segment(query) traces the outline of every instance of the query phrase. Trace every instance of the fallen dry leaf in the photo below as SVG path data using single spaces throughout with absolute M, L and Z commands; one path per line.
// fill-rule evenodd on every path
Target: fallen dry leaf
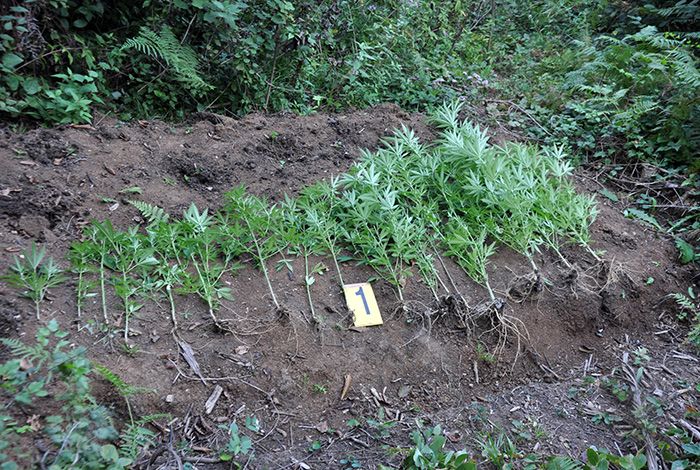
M 184 341 L 178 342 L 182 350 L 182 354 L 185 359 L 195 373 L 202 381 L 206 386 L 206 382 L 200 371 L 199 365 L 197 361 L 194 356 L 194 352 L 190 346 Z
M 27 419 L 27 423 L 34 432 L 36 432 L 40 430 L 41 429 L 40 416 L 36 414 L 33 415 Z
M 328 432 L 330 429 L 330 428 L 327 422 L 324 420 L 317 424 L 315 427 L 317 431 L 324 434 Z
M 116 175 L 116 171 L 110 167 L 105 163 L 103 163 L 104 168 L 112 175 Z
M 239 346 L 235 348 L 235 354 L 242 355 L 246 354 L 249 350 L 249 347 L 247 346 Z
M 11 253 L 20 252 L 21 250 L 21 249 L 17 247 L 6 247 L 5 250 L 7 252 L 13 252 Z
M 5 189 L 0 190 L 0 196 L 10 197 L 10 194 L 14 192 L 20 192 L 22 191 L 20 187 L 20 189 L 7 188 Z
M 210 132 L 207 132 L 207 135 L 211 138 L 215 140 L 222 140 L 220 139 L 222 138 L 217 135 Z
M 340 398 L 341 400 L 345 399 L 352 383 L 352 375 L 348 374 L 344 376 L 344 385 L 341 394 Z
M 58 166 L 60 166 L 62 164 L 63 160 L 63 158 L 57 158 L 53 160 L 53 165 Z
M 348 330 L 356 332 L 362 333 L 367 331 L 367 327 L 357 327 L 351 326 L 353 327 L 349 327 Z
M 96 130 L 92 125 L 86 124 L 76 124 L 72 123 L 68 125 L 70 126 L 69 127 L 77 129 L 92 130 Z
M 19 162 L 20 164 L 28 166 L 34 166 L 38 167 L 39 166 L 36 162 L 24 160 Z

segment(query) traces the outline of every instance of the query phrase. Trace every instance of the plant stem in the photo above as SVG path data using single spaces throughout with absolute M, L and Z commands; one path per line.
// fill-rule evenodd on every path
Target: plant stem
M 265 264 L 265 258 L 263 257 L 262 250 L 258 242 L 255 232 L 249 227 L 251 235 L 253 239 L 256 249 L 258 255 L 258 259 L 260 266 L 268 285 L 268 287 L 275 305 L 278 309 L 281 308 L 274 293 L 268 273 Z
M 101 296 L 103 313 L 105 325 L 109 326 L 109 321 L 108 317 L 106 300 L 105 287 L 105 255 L 106 257 L 105 248 L 105 244 L 103 240 L 102 245 L 100 264 L 100 274 Z
M 315 312 L 311 296 L 310 288 L 310 284 L 308 281 L 309 277 L 308 252 L 306 249 L 302 248 L 304 253 L 305 267 L 305 283 L 307 294 L 308 299 L 312 315 L 312 318 L 315 318 Z
M 178 327 L 178 323 L 177 323 L 175 307 L 174 300 L 172 293 L 172 288 L 171 283 L 166 283 L 166 290 L 169 300 L 171 308 L 171 317 L 174 325 L 173 329 L 173 333 L 177 334 Z

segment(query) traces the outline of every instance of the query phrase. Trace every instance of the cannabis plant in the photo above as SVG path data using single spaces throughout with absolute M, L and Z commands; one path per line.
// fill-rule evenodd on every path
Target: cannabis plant
M 290 234 L 287 227 L 283 224 L 282 213 L 280 209 L 274 205 L 269 205 L 264 197 L 261 199 L 246 193 L 244 185 L 234 189 L 225 195 L 227 200 L 224 210 L 231 223 L 238 224 L 243 227 L 246 237 L 243 245 L 248 253 L 252 255 L 256 263 L 263 273 L 267 283 L 273 302 L 277 309 L 281 308 L 273 289 L 266 263 L 269 258 L 282 252 L 290 243 Z
M 40 320 L 40 305 L 49 290 L 68 279 L 67 277 L 61 276 L 62 270 L 55 264 L 52 257 L 45 263 L 43 262 L 45 254 L 45 247 L 37 248 L 36 244 L 32 242 L 31 251 L 21 250 L 25 261 L 21 261 L 19 257 L 15 256 L 15 265 L 10 267 L 10 273 L 3 278 L 11 284 L 24 289 L 23 295 L 34 301 L 37 320 Z
M 208 215 L 208 209 L 200 212 L 193 203 L 184 213 L 178 230 L 182 235 L 177 242 L 177 247 L 182 253 L 183 259 L 187 259 L 193 269 L 183 280 L 183 287 L 180 292 L 195 292 L 207 304 L 210 315 L 217 326 L 222 327 L 222 323 L 217 318 L 215 312 L 218 308 L 220 299 L 233 300 L 231 288 L 225 286 L 221 280 L 222 276 L 227 272 L 227 266 L 221 263 L 219 259 L 221 234 L 220 229 L 213 216 Z

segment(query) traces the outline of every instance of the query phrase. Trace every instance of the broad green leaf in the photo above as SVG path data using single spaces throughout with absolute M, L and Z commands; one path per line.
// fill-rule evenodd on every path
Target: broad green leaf
M 625 216 L 629 217 L 633 217 L 638 219 L 643 222 L 659 230 L 663 230 L 663 229 L 655 218 L 644 211 L 632 208 L 625 209 Z
M 119 457 L 117 450 L 115 446 L 110 444 L 106 444 L 100 448 L 100 454 L 105 460 L 110 461 L 116 461 Z
M 620 200 L 619 199 L 615 194 L 611 192 L 606 189 L 603 189 L 597 192 L 600 194 L 615 202 L 617 202 Z
M 29 78 L 22 83 L 23 88 L 25 92 L 29 95 L 33 95 L 41 90 L 41 84 L 37 79 L 33 78 Z
M 11 70 L 14 70 L 16 66 L 23 62 L 23 58 L 15 54 L 10 52 L 3 55 L 2 62 L 3 66 Z
M 645 466 L 647 461 L 646 457 L 644 454 L 640 454 L 632 458 L 632 462 L 636 470 L 639 470 Z
M 682 446 L 683 450 L 688 453 L 696 456 L 700 456 L 700 444 L 686 444 Z
M 677 236 L 675 239 L 675 244 L 679 251 L 679 259 L 682 264 L 686 264 L 692 261 L 695 258 L 694 247 Z

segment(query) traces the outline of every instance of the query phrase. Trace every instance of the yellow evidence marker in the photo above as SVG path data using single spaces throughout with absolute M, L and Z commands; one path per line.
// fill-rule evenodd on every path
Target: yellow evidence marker
M 348 307 L 354 314 L 354 325 L 357 327 L 371 326 L 384 324 L 370 283 L 359 283 L 357 284 L 349 284 L 344 286 L 345 294 Z

